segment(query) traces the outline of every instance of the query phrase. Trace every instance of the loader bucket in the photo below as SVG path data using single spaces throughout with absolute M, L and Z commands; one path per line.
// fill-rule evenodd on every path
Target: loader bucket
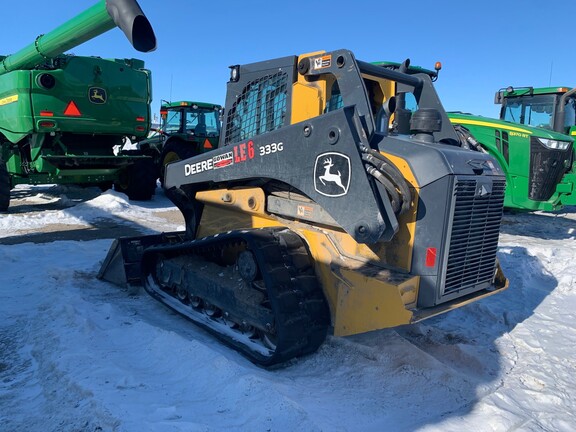
M 141 261 L 144 251 L 149 247 L 163 244 L 167 244 L 183 241 L 186 232 L 170 232 L 158 234 L 133 237 L 122 237 L 114 240 L 108 253 L 97 275 L 98 279 L 104 280 L 123 287 L 130 286 L 138 286 L 142 285 L 141 278 Z

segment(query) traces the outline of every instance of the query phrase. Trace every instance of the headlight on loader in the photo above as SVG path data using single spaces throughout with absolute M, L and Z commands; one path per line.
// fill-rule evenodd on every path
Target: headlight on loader
M 550 139 L 541 138 L 537 138 L 540 143 L 546 147 L 550 149 L 555 149 L 564 150 L 568 149 L 571 143 L 572 142 L 566 141 L 562 141 Z

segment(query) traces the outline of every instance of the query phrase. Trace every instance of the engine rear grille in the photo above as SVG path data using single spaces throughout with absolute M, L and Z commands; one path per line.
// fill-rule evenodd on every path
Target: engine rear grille
M 445 280 L 444 296 L 472 288 L 487 287 L 493 279 L 500 226 L 502 217 L 505 187 L 505 179 L 497 179 L 490 183 L 485 183 L 487 179 L 457 178 L 455 188 L 455 202 L 453 220 Z

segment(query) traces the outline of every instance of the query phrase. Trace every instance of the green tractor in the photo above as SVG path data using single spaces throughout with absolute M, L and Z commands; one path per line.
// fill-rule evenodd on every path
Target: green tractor
M 510 86 L 498 91 L 495 96 L 495 104 L 501 104 L 500 117 L 503 121 L 527 125 L 567 135 L 573 138 L 576 136 L 576 88 L 572 89 L 568 87 L 546 87 L 540 88 L 528 87 L 514 88 Z M 566 144 L 559 144 L 557 153 L 564 156 L 564 162 L 569 168 L 558 183 L 556 187 L 557 195 L 552 197 L 559 199 L 559 204 L 555 205 L 553 209 L 557 209 L 564 205 L 576 205 L 576 167 L 573 162 L 575 157 L 574 151 L 570 152 L 562 151 L 562 147 Z M 561 140 L 567 140 L 564 135 Z
M 460 142 L 446 144 L 453 144 L 492 155 L 499 163 L 506 175 L 507 182 L 504 205 L 508 209 L 522 211 L 552 211 L 561 209 L 564 205 L 576 205 L 576 175 L 573 171 L 572 164 L 574 157 L 573 138 L 567 135 L 568 131 L 564 124 L 574 125 L 574 100 L 569 98 L 567 103 L 557 104 L 565 110 L 556 109 L 550 112 L 557 113 L 565 111 L 565 114 L 558 114 L 553 118 L 563 126 L 546 128 L 534 126 L 529 120 L 536 120 L 536 116 L 530 117 L 521 116 L 511 117 L 512 96 L 520 95 L 510 92 L 499 96 L 502 103 L 502 119 L 498 120 L 459 112 L 448 112 L 447 116 L 458 134 Z M 434 71 L 418 67 L 411 66 L 407 63 L 378 62 L 377 65 L 410 73 L 427 73 L 433 80 L 437 79 L 441 64 L 437 63 Z M 396 116 L 410 116 L 417 108 L 415 101 L 401 94 L 397 94 Z M 573 94 L 566 91 L 562 97 L 565 99 Z M 411 133 L 407 130 L 399 133 Z M 557 95 L 557 102 L 562 98 Z M 396 123 L 408 124 L 404 121 Z
M 463 140 L 488 153 L 496 158 L 506 174 L 507 183 L 504 206 L 510 209 L 524 211 L 553 211 L 561 209 L 564 205 L 576 205 L 575 178 L 571 173 L 573 158 L 573 139 L 567 135 L 541 128 L 461 113 L 449 112 L 448 116 Z
M 163 185 L 164 171 L 167 164 L 192 157 L 218 147 L 221 125 L 220 118 L 222 107 L 216 104 L 200 102 L 186 101 L 168 102 L 164 101 L 160 110 L 161 123 L 159 128 L 155 130 L 155 134 L 139 143 L 139 148 L 148 154 L 156 154 L 155 161 L 158 171 L 157 175 Z
M 134 141 L 145 138 L 149 134 L 151 90 L 150 72 L 144 68 L 144 62 L 137 59 L 107 59 L 69 55 L 63 53 L 115 27 L 121 28 L 135 49 L 142 52 L 155 50 L 156 40 L 152 27 L 135 0 L 103 0 L 52 31 L 38 37 L 34 42 L 12 55 L 0 57 L 0 211 L 6 211 L 9 206 L 11 189 L 19 184 L 66 184 L 97 185 L 104 189 L 114 185 L 116 189 L 127 194 L 131 199 L 150 200 L 156 186 L 152 158 L 136 151 L 118 152 L 127 139 Z

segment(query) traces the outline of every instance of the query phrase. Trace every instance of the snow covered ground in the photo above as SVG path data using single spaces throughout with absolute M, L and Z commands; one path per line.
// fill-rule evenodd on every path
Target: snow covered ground
M 272 371 L 262 370 L 141 292 L 136 295 L 95 278 L 114 236 L 122 233 L 169 231 L 182 228 L 171 206 L 159 189 L 152 203 L 129 203 L 122 194 L 64 187 L 48 189 L 40 187 L 16 189 L 19 201 L 0 219 L 0 432 L 71 431 L 474 431 L 573 431 L 576 427 L 576 288 L 575 242 L 576 208 L 560 214 L 505 215 L 498 254 L 511 286 L 506 292 L 416 325 L 345 338 L 330 337 L 317 353 Z

